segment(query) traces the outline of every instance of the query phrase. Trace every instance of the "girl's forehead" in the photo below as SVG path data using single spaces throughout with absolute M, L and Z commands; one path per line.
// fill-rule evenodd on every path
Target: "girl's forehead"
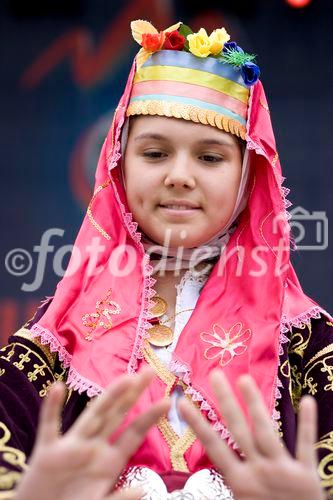
M 199 143 L 227 145 L 231 145 L 238 144 L 237 139 L 231 134 L 207 125 L 196 123 L 182 119 L 156 116 L 141 116 L 130 119 L 129 128 L 130 137 L 136 142 L 152 139 L 151 140 L 189 141 Z

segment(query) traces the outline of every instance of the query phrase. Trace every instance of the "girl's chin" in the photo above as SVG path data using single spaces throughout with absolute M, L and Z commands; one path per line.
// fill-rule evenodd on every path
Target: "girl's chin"
M 184 232 L 180 232 L 180 234 L 175 234 L 170 236 L 170 234 L 163 237 L 159 235 L 153 235 L 156 237 L 151 238 L 157 245 L 164 246 L 175 249 L 180 248 L 188 249 L 191 248 L 196 248 L 202 245 L 210 239 L 208 237 L 204 239 L 200 238 L 200 239 L 190 235 L 184 237 Z

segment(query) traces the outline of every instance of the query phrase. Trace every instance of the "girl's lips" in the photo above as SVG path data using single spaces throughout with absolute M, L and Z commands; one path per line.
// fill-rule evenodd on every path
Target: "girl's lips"
M 201 210 L 200 207 L 191 206 L 180 204 L 162 204 L 164 205 L 159 205 L 159 209 L 165 214 L 169 216 L 178 217 L 188 217 L 193 216 L 193 215 L 198 213 L 199 210 Z

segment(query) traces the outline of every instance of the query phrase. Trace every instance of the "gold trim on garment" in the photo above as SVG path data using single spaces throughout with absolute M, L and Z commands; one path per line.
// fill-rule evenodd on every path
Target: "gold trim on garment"
M 196 436 L 190 427 L 187 427 L 183 434 L 180 436 L 176 433 L 166 417 L 164 416 L 160 418 L 157 426 L 168 445 L 170 450 L 170 458 L 173 470 L 184 472 L 190 472 L 184 456 L 186 452 L 196 440 Z M 178 380 L 175 375 L 173 375 L 161 361 L 155 353 L 152 347 L 146 342 L 143 352 L 145 360 L 154 370 L 157 375 L 166 385 L 166 390 L 165 397 L 169 399 L 172 389 Z
M 246 137 L 246 127 L 236 120 L 211 110 L 207 110 L 200 107 L 182 103 L 153 100 L 145 100 L 143 101 L 134 101 L 129 104 L 126 114 L 127 116 L 146 115 L 154 115 L 178 118 L 206 125 L 210 125 L 226 132 L 231 133 L 244 140 Z
M 96 197 L 102 190 L 110 185 L 111 181 L 109 178 L 108 180 L 101 185 L 97 187 L 89 203 L 87 210 L 87 216 L 89 220 L 91 223 L 95 228 L 105 239 L 110 240 L 111 236 L 100 226 L 94 218 L 92 212 L 92 206 L 94 201 Z
M 60 373 L 52 371 L 52 370 L 47 361 L 35 351 L 23 344 L 16 342 L 15 343 L 9 344 L 0 349 L 0 358 L 8 362 L 9 362 L 19 370 L 24 372 L 29 382 L 33 383 L 34 382 L 41 377 L 45 378 L 37 381 L 42 385 L 39 391 L 39 397 L 44 397 L 55 380 L 62 380 L 67 370 L 61 364 L 62 370 Z M 31 370 L 26 372 L 26 364 L 30 362 L 34 363 Z
M 27 339 L 32 342 L 39 347 L 45 355 L 50 365 L 52 370 L 54 369 L 57 353 L 56 352 L 52 353 L 50 350 L 48 345 L 46 345 L 42 344 L 40 340 L 36 337 L 34 337 L 29 329 L 23 327 L 17 331 L 14 335 L 15 336 L 23 337 L 23 338 Z

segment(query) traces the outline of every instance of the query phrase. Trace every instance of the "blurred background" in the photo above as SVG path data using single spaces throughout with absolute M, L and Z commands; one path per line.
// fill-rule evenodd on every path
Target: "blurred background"
M 111 121 L 114 109 L 122 93 L 131 63 L 139 47 L 130 37 L 129 20 L 140 18 L 149 20 L 159 29 L 163 29 L 180 19 L 195 31 L 204 26 L 209 30 L 223 26 L 240 45 L 257 55 L 266 91 L 287 186 L 292 190 L 288 198 L 292 203 L 294 234 L 300 249 L 293 252 L 293 262 L 304 290 L 332 314 L 333 300 L 331 289 L 332 269 L 332 249 L 328 240 L 328 227 L 333 218 L 331 187 L 333 183 L 332 97 L 333 81 L 332 46 L 333 0 L 233 0 L 229 1 L 145 0 L 1 0 L 0 7 L 1 118 L 0 123 L 1 158 L 1 236 L 0 344 L 30 317 L 40 300 L 52 294 L 66 264 L 92 192 L 95 167 L 101 145 Z M 42 263 L 37 257 L 42 235 L 49 240 L 49 252 Z

